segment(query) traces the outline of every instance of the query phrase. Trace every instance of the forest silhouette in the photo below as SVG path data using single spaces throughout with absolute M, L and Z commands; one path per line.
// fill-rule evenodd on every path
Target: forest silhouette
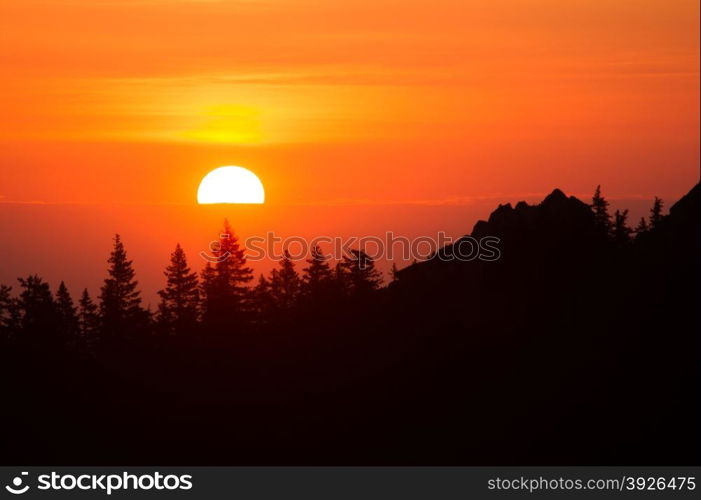
M 539 204 L 500 205 L 486 221 L 476 222 L 470 237 L 498 236 L 501 258 L 493 262 L 452 260 L 461 241 L 443 248 L 430 258 L 394 272 L 386 287 L 371 257 L 357 248 L 334 266 L 316 246 L 303 264 L 286 255 L 269 275 L 255 278 L 233 229 L 225 222 L 219 247 L 200 273 L 195 272 L 179 244 L 169 257 L 157 311 L 144 308 L 134 267 L 120 236 L 115 236 L 104 285 L 93 298 L 86 289 L 75 301 L 62 281 L 55 291 L 37 274 L 18 279 L 18 286 L 0 285 L 0 346 L 4 400 L 2 448 L 5 463 L 310 465 L 387 464 L 697 464 L 701 456 L 699 393 L 701 350 L 699 331 L 701 224 L 701 187 L 697 185 L 664 215 L 662 200 L 656 198 L 649 215 L 631 228 L 626 209 L 611 214 L 599 187 L 589 204 L 556 189 Z

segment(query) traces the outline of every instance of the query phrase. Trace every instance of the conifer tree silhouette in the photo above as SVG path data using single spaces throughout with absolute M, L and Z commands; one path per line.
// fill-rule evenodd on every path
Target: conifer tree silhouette
M 622 211 L 618 210 L 617 209 L 614 215 L 614 222 L 612 232 L 613 240 L 619 245 L 625 245 L 630 242 L 632 230 L 627 226 L 628 210 L 626 209 Z
M 280 263 L 279 268 L 272 273 L 270 282 L 271 294 L 277 309 L 284 311 L 291 310 L 296 304 L 300 289 L 300 279 L 298 274 L 287 250 L 285 250 L 284 255 Z
M 655 196 L 654 200 L 653 205 L 650 211 L 650 215 L 649 220 L 650 224 L 650 229 L 652 230 L 656 229 L 659 225 L 663 218 L 662 212 L 663 210 L 663 200 Z
M 347 274 L 345 268 L 343 264 L 343 259 L 342 261 L 337 262 L 334 268 L 333 273 L 332 289 L 337 298 L 343 297 L 349 295 L 349 283 L 346 274 Z
M 57 324 L 58 334 L 74 347 L 77 340 L 79 329 L 77 309 L 63 280 L 61 281 L 57 290 L 55 299 L 57 318 Z
M 308 301 L 312 303 L 320 301 L 328 295 L 334 277 L 328 262 L 328 258 L 323 253 L 320 246 L 316 245 L 312 248 L 310 258 L 306 260 L 309 265 L 303 269 L 302 284 L 301 286 L 302 294 Z
M 199 285 L 197 275 L 188 265 L 186 256 L 181 246 L 177 244 L 175 250 L 171 255 L 170 262 L 164 273 L 166 277 L 166 287 L 158 292 L 161 299 L 158 311 L 158 322 L 161 330 L 164 334 L 181 336 L 193 333 L 197 325 L 199 302 Z
M 114 246 L 109 258 L 108 277 L 101 288 L 100 305 L 102 340 L 106 340 L 129 337 L 146 326 L 148 322 L 148 313 L 142 308 L 141 303 L 140 291 L 137 289 L 138 283 L 135 279 L 135 272 L 133 268 L 132 261 L 128 259 L 126 251 L 119 235 L 114 236 Z
M 270 281 L 261 273 L 257 284 L 251 291 L 253 308 L 258 322 L 261 323 L 265 323 L 269 321 L 271 316 L 274 312 L 274 302 L 271 293 L 271 288 Z
M 649 227 L 645 218 L 641 217 L 639 222 L 634 231 L 635 232 L 636 238 L 645 233 L 649 231 Z
M 214 266 L 208 261 L 200 273 L 199 287 L 200 305 L 200 318 L 205 322 L 209 321 L 209 317 L 213 312 L 214 301 L 216 293 L 215 286 L 215 274 L 216 272 Z
M 249 293 L 247 285 L 253 278 L 251 269 L 246 266 L 245 250 L 239 245 L 238 239 L 226 219 L 220 236 L 219 245 L 214 251 L 212 258 L 213 264 L 208 263 L 201 274 L 202 284 L 203 322 L 208 330 L 228 329 L 242 326 L 248 318 L 250 310 L 248 301 Z
M 18 303 L 21 333 L 23 338 L 30 342 L 39 341 L 44 341 L 47 347 L 54 347 L 57 343 L 57 317 L 56 306 L 48 284 L 37 275 L 30 275 L 26 279 L 18 278 L 22 290 L 20 294 Z
M 349 291 L 353 295 L 365 295 L 374 290 L 378 289 L 382 282 L 382 278 L 381 274 L 375 267 L 374 259 L 360 249 L 352 249 L 350 255 L 344 255 L 341 263 L 342 275 Z
M 87 289 L 84 289 L 79 301 L 78 318 L 79 333 L 81 340 L 81 344 L 90 351 L 98 339 L 100 323 L 100 319 L 98 311 L 98 307 L 92 300 Z
M 592 198 L 592 202 L 591 206 L 594 212 L 595 220 L 596 225 L 602 235 L 609 236 L 612 230 L 611 217 L 608 211 L 609 202 L 601 195 L 601 186 L 598 185 Z

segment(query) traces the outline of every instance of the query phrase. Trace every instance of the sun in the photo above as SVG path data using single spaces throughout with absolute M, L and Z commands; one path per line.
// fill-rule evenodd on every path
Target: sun
M 265 195 L 263 185 L 259 178 L 248 169 L 238 166 L 222 166 L 211 171 L 201 180 L 197 194 L 197 200 L 199 204 L 233 203 L 238 204 L 264 204 Z

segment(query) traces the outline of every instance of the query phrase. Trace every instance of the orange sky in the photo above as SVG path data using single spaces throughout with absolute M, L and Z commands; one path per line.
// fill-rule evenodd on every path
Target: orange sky
M 316 232 L 358 233 L 368 229 L 359 216 L 373 218 L 373 230 L 401 228 L 416 232 L 465 231 L 499 202 L 535 199 L 557 186 L 572 194 L 589 194 L 599 182 L 610 197 L 623 200 L 678 197 L 699 180 L 699 8 L 696 0 L 496 0 L 485 3 L 467 0 L 357 0 L 350 2 L 298 0 L 2 0 L 0 7 L 0 234 L 1 282 L 36 269 L 55 279 L 66 269 L 30 248 L 37 228 L 50 225 L 62 253 L 75 255 L 77 241 L 101 242 L 99 255 L 80 257 L 98 270 L 104 267 L 105 236 L 118 230 L 132 237 L 132 250 L 151 265 L 178 239 L 191 242 L 193 250 L 217 230 L 212 216 L 194 205 L 198 180 L 213 167 L 231 164 L 247 166 L 259 175 L 266 187 L 268 204 L 258 212 L 243 212 L 236 225 L 255 232 L 274 224 L 286 231 L 308 234 Z M 80 275 L 75 286 L 100 282 Z M 158 272 L 144 284 L 155 288 Z

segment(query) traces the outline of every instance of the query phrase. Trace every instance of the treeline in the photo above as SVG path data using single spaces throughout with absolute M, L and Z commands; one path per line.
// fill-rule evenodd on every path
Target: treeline
M 616 210 L 612 217 L 609 211 L 609 202 L 601 195 L 601 186 L 598 185 L 592 198 L 592 202 L 591 206 L 594 214 L 597 227 L 602 234 L 613 242 L 619 245 L 627 245 L 635 238 L 644 237 L 649 231 L 657 228 L 663 219 L 663 200 L 657 197 L 654 198 L 653 204 L 648 218 L 641 217 L 637 224 L 634 228 L 629 225 L 629 209 Z
M 189 337 L 237 333 L 245 330 L 279 322 L 295 313 L 314 311 L 347 302 L 366 299 L 382 285 L 382 277 L 371 257 L 361 250 L 353 250 L 334 266 L 318 246 L 314 247 L 301 272 L 286 251 L 277 268 L 266 277 L 261 274 L 257 283 L 252 286 L 253 272 L 247 264 L 243 249 L 229 224 L 225 221 L 219 244 L 200 273 L 193 271 L 181 246 L 177 243 L 165 272 L 165 287 L 158 291 L 160 302 L 155 312 L 144 307 L 133 264 L 119 235 L 115 235 L 112 250 L 108 260 L 108 275 L 95 301 L 85 288 L 76 304 L 63 280 L 54 295 L 47 282 L 37 275 L 19 278 L 19 294 L 15 297 L 10 286 L 0 285 L 0 328 L 4 339 L 32 343 L 36 341 L 52 346 L 60 344 L 88 353 L 97 351 L 100 345 L 122 340 L 133 340 L 145 335 Z
M 114 245 L 108 260 L 108 275 L 95 300 L 85 288 L 76 304 L 63 280 L 53 294 L 48 283 L 35 274 L 19 280 L 19 294 L 13 295 L 11 286 L 0 285 L 0 334 L 3 340 L 54 347 L 65 346 L 87 355 L 95 354 L 101 347 L 123 340 L 136 340 L 145 336 L 206 338 L 234 334 L 267 327 L 275 327 L 285 321 L 308 317 L 338 315 L 341 309 L 372 300 L 373 295 L 382 285 L 382 277 L 372 258 L 360 249 L 353 250 L 334 266 L 317 245 L 300 270 L 287 253 L 268 276 L 261 275 L 255 284 L 252 270 L 247 264 L 243 249 L 229 223 L 225 221 L 218 246 L 200 274 L 193 270 L 182 247 L 177 244 L 164 271 L 165 287 L 159 291 L 160 302 L 156 311 L 144 308 L 133 265 L 119 235 L 114 236 Z M 598 230 L 612 245 L 627 246 L 657 227 L 663 219 L 663 201 L 656 196 L 648 218 L 641 218 L 635 229 L 628 225 L 628 210 L 616 210 L 612 216 L 609 212 L 609 203 L 602 195 L 599 185 L 593 196 L 591 206 Z M 396 278 L 396 266 L 391 274 Z

